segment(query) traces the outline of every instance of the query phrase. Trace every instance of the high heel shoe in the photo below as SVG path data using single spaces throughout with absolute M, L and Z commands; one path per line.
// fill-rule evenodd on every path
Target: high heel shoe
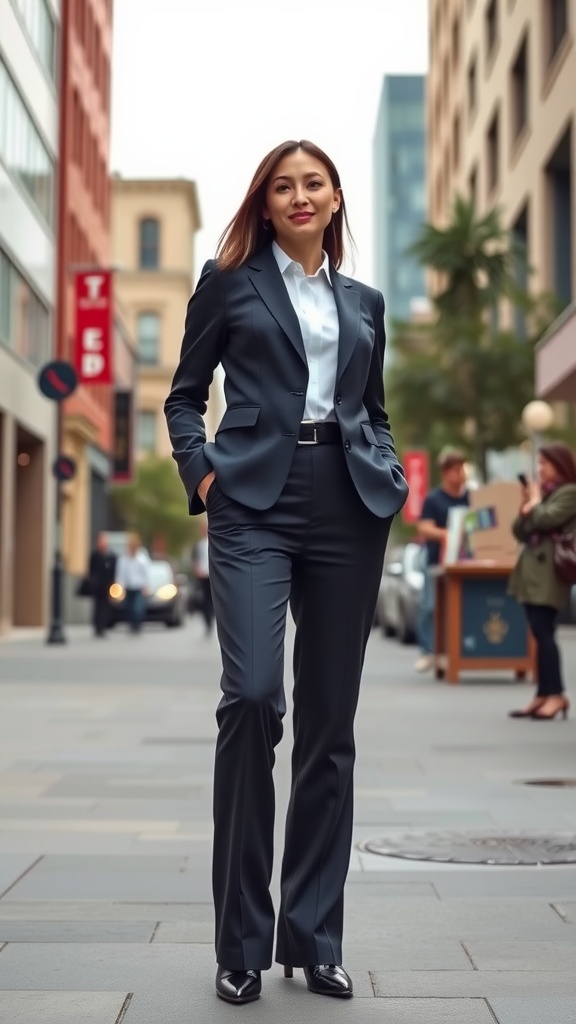
M 537 710 L 545 703 L 546 699 L 545 697 L 535 697 L 526 708 L 513 710 L 508 713 L 508 717 L 515 718 L 532 718 Z
M 570 703 L 568 699 L 559 695 L 560 696 L 547 698 L 538 710 L 533 713 L 532 720 L 554 720 L 558 714 L 561 714 L 564 720 L 567 720 Z
M 230 971 L 219 965 L 216 976 L 216 993 L 222 999 L 230 1003 L 242 1004 L 258 999 L 261 993 L 261 970 Z
M 353 994 L 353 983 L 346 971 L 340 965 L 312 965 L 303 967 L 304 973 L 309 991 L 318 994 L 346 998 L 350 998 Z M 293 978 L 293 968 L 289 966 L 284 966 L 284 978 Z

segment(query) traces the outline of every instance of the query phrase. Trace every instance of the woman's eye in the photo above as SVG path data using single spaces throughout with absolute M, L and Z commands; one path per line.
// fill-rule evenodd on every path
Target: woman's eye
M 279 192 L 283 192 L 287 190 L 288 190 L 289 186 L 285 184 L 282 184 L 277 187 L 276 191 Z
M 319 181 L 312 181 L 309 183 L 309 187 L 316 188 L 322 187 L 322 183 Z

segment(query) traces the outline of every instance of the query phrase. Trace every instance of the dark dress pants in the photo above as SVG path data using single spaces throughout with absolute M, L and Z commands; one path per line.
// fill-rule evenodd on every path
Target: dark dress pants
M 230 969 L 267 969 L 272 962 L 275 916 L 269 889 L 272 869 L 275 801 L 273 780 L 274 750 L 282 735 L 282 719 L 286 709 L 283 681 L 285 624 L 288 601 L 296 624 L 294 660 L 294 737 L 291 790 L 286 825 L 277 932 L 276 961 L 294 966 L 342 962 L 343 890 L 349 864 L 353 817 L 354 718 L 366 643 L 370 632 L 391 519 L 381 520 L 367 510 L 352 484 L 340 445 L 298 446 L 287 483 L 277 503 L 267 511 L 254 511 L 228 498 L 214 482 L 207 498 L 212 591 L 223 664 L 222 697 L 216 714 L 219 728 L 215 759 L 213 885 L 216 916 L 216 951 L 218 964 Z
M 95 591 L 93 599 L 93 610 L 92 620 L 95 636 L 101 636 L 108 630 L 110 622 L 108 596 L 108 587 L 98 587 Z
M 564 689 L 561 671 L 560 652 L 556 641 L 555 634 L 559 613 L 557 609 L 551 606 L 526 604 L 525 609 L 529 627 L 536 642 L 538 684 L 536 696 L 545 697 L 562 694 Z

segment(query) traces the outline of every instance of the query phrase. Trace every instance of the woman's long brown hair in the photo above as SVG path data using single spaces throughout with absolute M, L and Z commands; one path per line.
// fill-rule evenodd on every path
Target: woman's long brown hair
M 321 162 L 327 168 L 334 191 L 341 190 L 339 174 L 333 162 L 319 147 L 307 140 L 289 140 L 279 145 L 264 157 L 257 169 L 242 204 L 222 235 L 218 243 L 216 259 L 220 268 L 228 270 L 236 269 L 271 241 L 273 230 L 264 228 L 263 215 L 267 187 L 273 171 L 282 159 L 300 149 Z M 342 264 L 345 256 L 344 233 L 349 242 L 353 244 L 343 196 L 340 205 L 324 232 L 323 247 L 330 261 L 338 269 Z

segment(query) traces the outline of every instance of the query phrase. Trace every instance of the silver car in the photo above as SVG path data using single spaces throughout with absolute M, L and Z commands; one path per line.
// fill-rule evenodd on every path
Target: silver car
M 376 620 L 384 635 L 390 637 L 395 636 L 405 645 L 416 641 L 418 607 L 420 596 L 424 583 L 423 560 L 423 548 L 418 544 L 411 542 L 405 545 L 394 546 L 387 554 L 376 609 Z

